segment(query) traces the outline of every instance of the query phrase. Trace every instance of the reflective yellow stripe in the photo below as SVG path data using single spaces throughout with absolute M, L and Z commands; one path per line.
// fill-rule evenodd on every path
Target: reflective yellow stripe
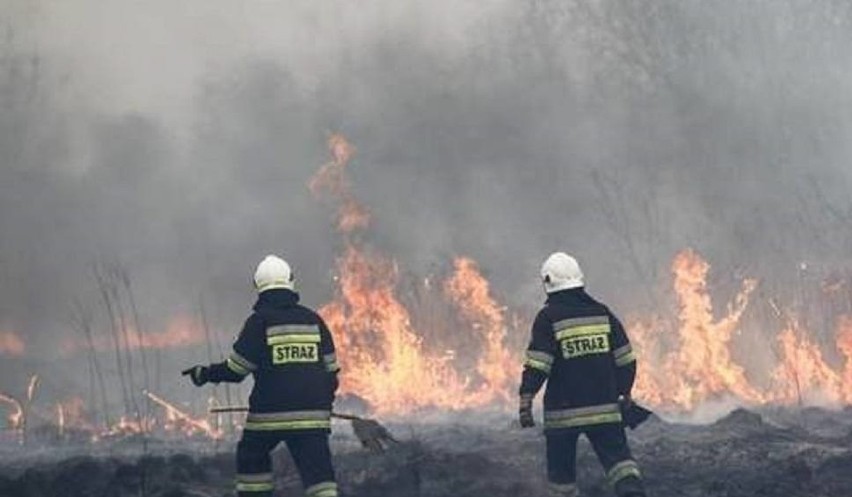
M 257 369 L 257 365 L 247 359 L 234 350 L 228 358 L 249 372 L 255 371 Z
M 227 359 L 227 367 L 232 371 L 237 374 L 244 376 L 248 375 L 251 372 L 245 368 L 231 358 Z
M 549 375 L 552 365 L 554 359 L 552 355 L 546 352 L 534 350 L 527 350 L 525 353 L 525 357 L 524 365 L 541 371 Z
M 635 353 L 631 351 L 627 353 L 616 357 L 615 361 L 617 366 L 621 367 L 629 364 L 636 361 Z
M 317 429 L 330 429 L 331 425 L 330 420 L 292 420 L 288 421 L 247 421 L 244 428 L 247 430 L 265 431 L 286 430 Z
M 554 359 L 553 355 L 548 353 L 535 350 L 527 350 L 525 354 L 526 358 L 535 360 L 549 365 L 553 363 Z
M 560 410 L 546 410 L 544 414 L 545 420 L 545 428 L 559 428 L 576 427 L 609 423 L 621 423 L 622 419 L 619 405 L 615 403 L 613 404 L 607 404 Z
M 560 419 L 545 421 L 545 428 L 558 428 L 577 427 L 610 423 L 622 423 L 622 418 L 620 413 L 609 413 L 572 418 Z
M 263 431 L 286 430 L 315 429 L 330 429 L 331 424 L 330 417 L 330 411 L 324 410 L 314 410 L 312 411 L 293 411 L 260 413 L 256 412 L 250 412 L 246 419 L 245 429 Z
M 236 474 L 235 479 L 237 482 L 250 483 L 265 483 L 274 481 L 274 475 L 270 472 L 266 473 L 240 473 Z
M 539 370 L 549 375 L 552 369 L 551 365 L 529 358 L 527 358 L 524 363 L 524 365 L 534 369 Z
M 283 335 L 275 335 L 267 337 L 267 344 L 271 345 L 289 343 L 318 343 L 322 340 L 319 334 L 285 334 Z
M 607 473 L 607 479 L 610 484 L 614 485 L 619 481 L 625 478 L 630 477 L 641 478 L 641 473 L 636 462 L 632 460 L 624 460 L 614 465 Z
M 236 490 L 239 492 L 269 492 L 274 490 L 274 483 L 258 483 L 236 482 Z
M 331 354 L 327 354 L 323 356 L 324 363 L 327 371 L 330 372 L 335 372 L 340 370 L 340 367 L 337 361 L 336 354 L 332 352 Z
M 308 487 L 305 491 L 306 497 L 337 497 L 338 493 L 338 485 L 334 482 L 322 482 Z
M 591 325 L 576 326 L 561 330 L 556 333 L 556 339 L 559 340 L 581 336 L 603 334 L 608 334 L 610 331 L 610 324 L 593 324 Z

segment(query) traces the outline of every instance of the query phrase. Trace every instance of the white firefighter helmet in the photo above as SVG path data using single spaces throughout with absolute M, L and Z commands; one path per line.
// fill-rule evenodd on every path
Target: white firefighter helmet
M 283 259 L 275 255 L 267 255 L 258 265 L 254 275 L 254 281 L 255 287 L 259 293 L 267 290 L 276 289 L 294 289 L 294 281 L 292 271 L 290 265 Z
M 546 293 L 551 293 L 567 289 L 576 288 L 584 286 L 583 274 L 578 263 L 575 258 L 563 252 L 555 252 L 546 259 L 541 268 L 541 275 Z

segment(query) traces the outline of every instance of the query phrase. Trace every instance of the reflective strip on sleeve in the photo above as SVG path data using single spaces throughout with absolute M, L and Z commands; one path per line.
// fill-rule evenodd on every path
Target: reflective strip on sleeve
M 569 409 L 545 411 L 544 416 L 544 420 L 545 428 L 561 428 L 578 427 L 611 423 L 622 423 L 622 418 L 620 408 L 617 403 Z
M 256 370 L 258 366 L 253 363 L 235 351 L 228 357 L 227 364 L 229 369 L 236 373 L 244 376 Z
M 631 345 L 628 344 L 624 346 L 617 349 L 613 352 L 615 360 L 617 366 L 624 366 L 634 362 L 636 358 Z
M 305 493 L 307 497 L 338 497 L 338 485 L 334 482 L 321 482 L 305 489 Z
M 332 353 L 331 354 L 327 354 L 323 356 L 324 363 L 327 371 L 332 373 L 340 370 L 340 367 L 337 361 L 336 354 Z
M 607 479 L 610 485 L 616 485 L 619 481 L 629 477 L 641 478 L 641 473 L 637 464 L 634 460 L 629 459 L 620 462 L 611 467 L 607 472 Z
M 532 350 L 527 350 L 524 365 L 534 369 L 542 371 L 546 374 L 550 374 L 554 358 L 551 354 L 544 352 Z
M 331 425 L 330 416 L 330 411 L 322 410 L 316 410 L 312 411 L 293 411 L 262 413 L 250 412 L 247 417 L 245 426 L 245 430 L 263 431 L 325 429 L 330 429 Z
M 257 474 L 237 474 L 235 478 L 235 484 L 237 492 L 270 492 L 274 490 L 274 478 L 272 473 L 259 473 Z

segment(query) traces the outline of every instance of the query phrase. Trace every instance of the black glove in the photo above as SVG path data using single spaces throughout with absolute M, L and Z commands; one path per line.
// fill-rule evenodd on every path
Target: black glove
M 525 428 L 534 427 L 535 424 L 532 412 L 532 397 L 525 396 L 521 396 L 519 406 L 519 417 L 520 427 Z
M 181 372 L 183 376 L 189 375 L 191 380 L 195 386 L 201 386 L 209 382 L 209 375 L 207 366 L 197 365 L 185 370 Z
M 619 400 L 623 422 L 623 424 L 632 429 L 636 428 L 647 420 L 653 413 L 653 412 L 641 406 L 633 401 L 631 397 L 627 394 L 622 396 Z

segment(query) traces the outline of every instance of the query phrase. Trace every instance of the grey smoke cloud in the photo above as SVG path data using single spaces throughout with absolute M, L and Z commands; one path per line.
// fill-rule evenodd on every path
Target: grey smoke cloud
M 591 288 L 626 310 L 647 308 L 646 292 L 665 284 L 669 259 L 678 249 L 693 246 L 723 272 L 758 276 L 783 289 L 803 259 L 826 269 L 849 265 L 852 104 L 852 15 L 846 2 L 793 0 L 748 2 L 701 1 L 611 2 L 432 2 L 414 6 L 404 2 L 170 2 L 6 1 L 2 16 L 4 34 L 0 126 L 0 323 L 41 344 L 68 333 L 67 306 L 72 297 L 94 300 L 91 263 L 117 259 L 132 273 L 147 324 L 153 328 L 175 313 L 194 313 L 202 298 L 216 327 L 226 333 L 238 326 L 251 300 L 249 280 L 254 264 L 269 251 L 283 253 L 294 263 L 306 300 L 315 306 L 330 298 L 334 260 L 341 240 L 334 234 L 331 211 L 310 197 L 305 182 L 328 157 L 324 142 L 329 132 L 343 132 L 358 149 L 350 170 L 355 191 L 374 214 L 370 240 L 415 273 L 446 271 L 453 255 L 474 256 L 508 305 L 530 305 L 541 299 L 536 275 L 540 261 L 554 249 L 574 251 L 585 265 Z

